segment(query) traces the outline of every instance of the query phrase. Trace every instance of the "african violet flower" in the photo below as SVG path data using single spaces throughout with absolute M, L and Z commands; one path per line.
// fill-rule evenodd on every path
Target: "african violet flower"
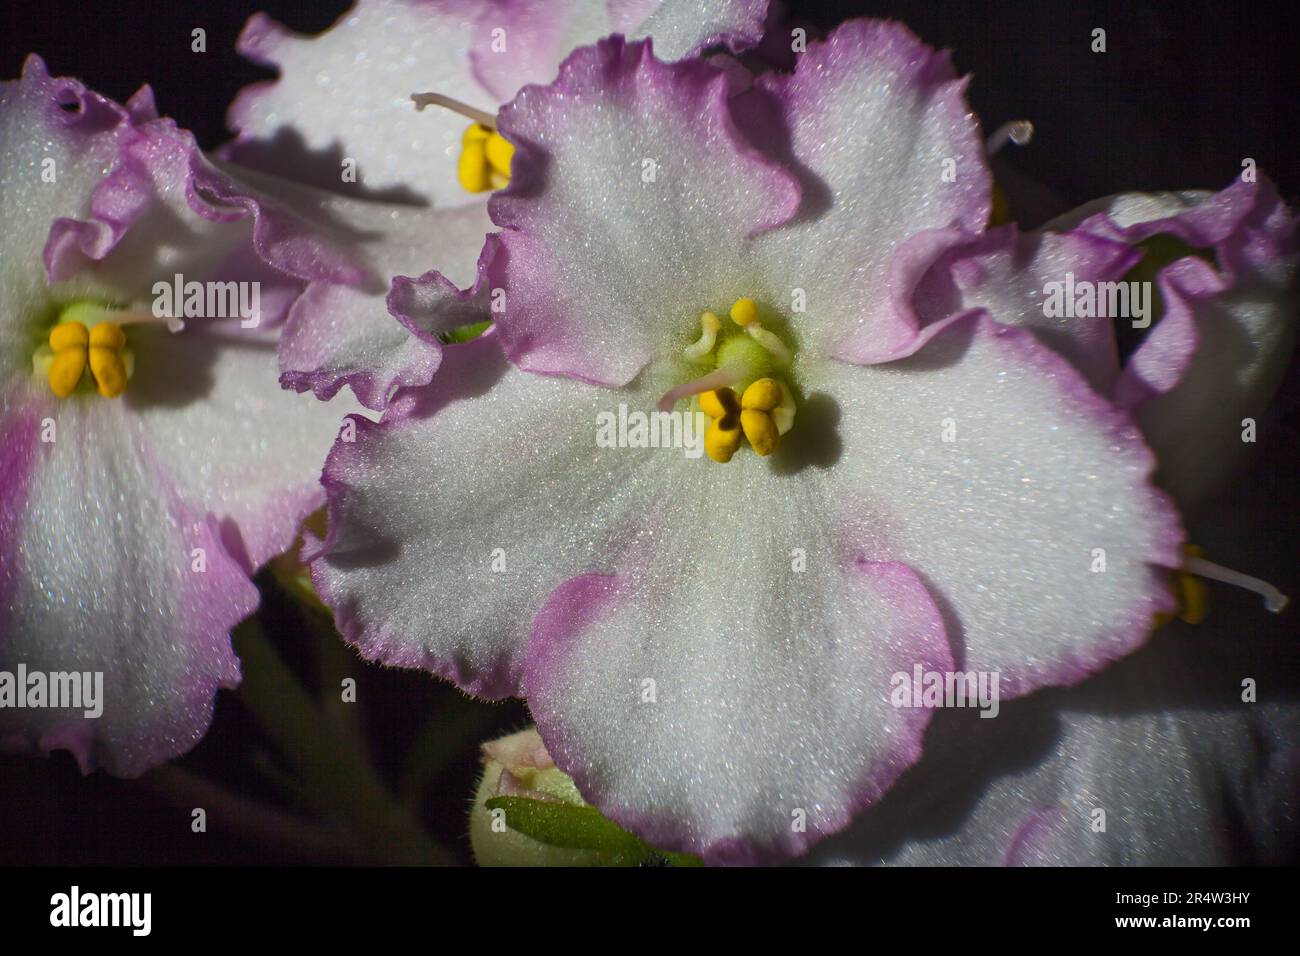
M 1122 406 L 1132 408 L 1160 462 L 1159 480 L 1185 508 L 1200 505 L 1222 487 L 1244 451 L 1252 447 L 1270 398 L 1276 390 L 1293 354 L 1296 334 L 1295 278 L 1300 257 L 1296 242 L 1296 218 L 1281 201 L 1273 184 L 1251 167 L 1231 186 L 1216 194 L 1198 191 L 1146 195 L 1126 194 L 1091 203 L 1048 225 L 1049 230 L 1068 228 L 1132 244 L 1146 251 L 1141 278 L 1155 280 L 1165 312 L 1114 382 L 1113 395 Z
M 355 269 L 280 210 L 263 203 L 205 162 L 190 135 L 157 116 L 147 87 L 121 107 L 68 78 L 52 78 L 33 56 L 17 81 L 0 84 L 0 213 L 3 217 L 0 293 L 0 671 L 14 673 L 103 672 L 102 715 L 87 719 L 81 709 L 23 708 L 11 699 L 0 713 L 0 740 L 7 749 L 69 749 L 86 772 L 97 766 L 130 776 L 192 747 L 208 727 L 216 688 L 237 684 L 240 674 L 227 632 L 257 606 L 249 572 L 293 543 L 301 517 L 321 503 L 316 465 L 338 428 L 340 412 L 282 391 L 274 369 L 278 324 L 305 280 L 355 281 Z M 180 314 L 181 302 L 156 310 L 159 282 L 169 287 L 179 273 L 185 282 L 258 283 L 258 311 L 224 318 L 189 318 L 176 334 L 160 313 Z M 9 688 L 26 701 L 28 687 Z
M 328 400 L 346 384 L 370 408 L 381 410 L 398 387 L 428 383 L 442 358 L 438 337 L 394 323 L 385 299 L 391 275 L 420 274 L 434 261 L 451 284 L 470 282 L 484 237 L 493 227 L 486 213 L 486 193 L 508 180 L 511 146 L 498 136 L 450 109 L 415 111 L 411 95 L 434 89 L 444 102 L 493 111 L 526 83 L 551 81 L 562 58 L 574 47 L 613 31 L 655 35 L 661 52 L 674 59 L 717 44 L 737 49 L 756 43 L 762 34 L 767 0 L 733 0 L 705 5 L 681 0 L 492 0 L 360 0 L 339 22 L 316 38 L 299 37 L 260 13 L 249 21 L 239 40 L 243 55 L 281 71 L 279 80 L 250 87 L 233 103 L 228 121 L 239 135 L 222 153 L 229 160 L 352 198 L 324 197 L 268 181 L 259 186 L 308 213 L 314 205 L 321 228 L 333 228 L 371 267 L 372 276 L 360 284 L 315 283 L 295 306 L 287 324 L 280 359 L 284 385 Z
M 314 580 L 345 634 L 370 658 L 433 670 L 478 695 L 525 695 L 554 761 L 604 813 L 654 844 L 726 863 L 798 853 L 880 797 L 919 755 L 928 712 L 891 703 L 891 675 L 960 669 L 1000 675 L 1003 699 L 1080 680 L 1137 648 L 1172 601 L 1165 569 L 1179 566 L 1182 531 L 1167 498 L 1149 483 L 1154 460 L 1129 418 L 1089 386 L 1113 359 L 1113 341 L 1064 343 L 1083 373 L 1029 331 L 996 321 L 1029 280 L 931 322 L 912 305 L 918 285 L 934 263 L 980 234 L 989 216 L 989 181 L 975 124 L 949 62 L 894 24 L 852 21 L 800 57 L 794 74 L 764 76 L 749 93 L 728 101 L 725 76 L 700 60 L 665 66 L 645 43 L 610 39 L 572 55 L 551 87 L 527 87 L 498 116 L 497 129 L 515 148 L 511 184 L 489 206 L 502 233 L 488 240 L 474 289 L 456 294 L 439 274 L 396 284 L 390 302 L 414 328 L 439 329 L 504 293 L 492 332 L 452 348 L 430 387 L 401 392 L 378 425 L 358 419 L 356 443 L 337 443 L 324 472 L 330 499 L 329 538 L 315 555 Z M 704 460 L 668 448 L 598 448 L 596 422 L 622 405 L 640 412 L 701 410 L 711 418 Z M 1134 261 L 1124 243 L 1086 233 L 1048 240 L 1042 252 L 1096 276 L 1121 275 Z

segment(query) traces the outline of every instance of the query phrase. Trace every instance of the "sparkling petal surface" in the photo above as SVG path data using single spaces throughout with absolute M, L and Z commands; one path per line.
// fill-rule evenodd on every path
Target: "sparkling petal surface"
M 1250 612 L 1245 598 L 1213 612 L 1215 616 L 1197 628 L 1175 623 L 1134 656 L 1078 687 L 1004 703 L 997 719 L 983 720 L 972 712 L 937 715 L 921 763 L 884 801 L 861 816 L 849 831 L 818 846 L 805 860 L 811 864 L 1138 866 L 1210 866 L 1284 863 L 1297 852 L 1295 794 L 1300 786 L 1300 705 L 1286 693 L 1269 693 L 1253 704 L 1240 700 L 1243 676 L 1278 673 L 1296 664 L 1295 649 L 1285 624 L 1241 641 L 1239 615 Z M 1096 828 L 1098 810 L 1105 811 L 1104 830 Z
M 323 473 L 330 500 L 329 533 L 324 556 L 313 562 L 313 578 L 322 597 L 335 609 L 339 629 L 371 659 L 430 669 L 481 695 L 516 694 L 531 621 L 550 590 L 569 577 L 604 561 L 660 484 L 654 477 L 670 465 L 664 453 L 598 449 L 594 440 L 597 411 L 609 407 L 614 394 L 564 378 L 529 375 L 508 364 L 491 334 L 464 345 L 447 347 L 444 365 L 429 387 L 401 396 L 377 426 L 356 418 L 356 441 L 337 443 Z
M 336 436 L 344 414 L 355 406 L 339 403 L 322 404 L 312 396 L 283 391 L 277 380 L 276 335 L 247 332 L 228 322 L 176 336 L 160 330 L 136 338 L 137 373 L 122 400 L 185 500 L 210 510 L 219 523 L 227 547 L 250 573 L 292 545 L 302 519 L 325 501 L 318 470 Z
M 1119 281 L 1140 256 L 1124 244 L 1083 233 L 1022 233 L 1012 224 L 947 249 L 923 277 L 912 296 L 921 324 L 929 331 L 944 319 L 978 307 L 985 310 L 996 322 L 1032 329 L 1042 341 L 1069 360 L 1099 393 L 1108 393 L 1119 371 L 1113 318 L 1047 314 L 1051 283 L 1063 287 L 1068 274 L 1074 283 Z
M 30 370 L 30 330 L 24 327 L 23 318 L 43 305 L 46 290 L 42 254 L 52 223 L 62 218 L 85 216 L 97 182 L 120 165 L 121 148 L 132 132 L 126 110 L 90 91 L 74 79 L 49 77 L 42 60 L 32 55 L 24 64 L 22 79 L 0 83 L 0 207 L 4 227 L 0 239 L 0 300 L 4 311 L 0 318 L 0 393 L 4 392 L 13 376 Z
M 632 37 L 654 37 L 657 55 L 668 62 L 699 53 L 705 47 L 724 45 L 735 51 L 754 46 L 761 40 L 769 4 L 766 0 L 724 0 L 703 4 L 688 0 L 662 0 L 650 15 L 633 30 L 623 29 Z
M 934 52 L 898 23 L 854 19 L 798 57 L 793 75 L 765 75 L 738 110 L 743 127 L 760 146 L 798 170 L 804 188 L 801 215 L 788 225 L 756 239 L 755 256 L 770 284 L 769 299 L 779 307 L 787 307 L 798 288 L 806 299 L 806 314 L 798 316 L 798 326 L 818 351 L 856 362 L 875 361 L 898 354 L 913 338 L 917 329 L 895 277 L 907 273 L 907 263 L 895 261 L 906 241 L 924 230 L 958 228 L 974 234 L 984 228 L 989 215 L 990 179 L 976 122 L 964 100 L 965 81 L 957 79 L 946 54 Z
M 446 206 L 479 201 L 462 190 L 456 172 L 461 136 L 469 121 L 447 110 L 432 109 L 416 112 L 409 95 L 432 90 L 490 111 L 497 104 L 472 75 L 470 53 L 477 19 L 485 6 L 470 0 L 361 0 L 328 30 L 315 38 L 295 34 L 261 13 L 251 18 L 238 43 L 243 56 L 280 70 L 280 79 L 246 88 L 232 105 L 227 122 L 239 135 L 225 155 L 238 162 L 324 188 L 398 200 Z M 343 183 L 343 161 L 355 162 L 356 186 Z
M 502 340 L 512 360 L 529 370 L 569 375 L 602 384 L 623 385 L 674 341 L 686 344 L 698 336 L 698 316 L 706 307 L 725 312 L 733 300 L 752 291 L 756 276 L 740 254 L 747 237 L 789 218 L 798 200 L 798 188 L 792 177 L 741 144 L 727 112 L 725 76 L 698 60 L 668 67 L 653 58 L 648 42 L 626 43 L 615 37 L 574 53 L 552 87 L 527 87 L 500 115 L 500 129 L 517 147 L 512 184 L 489 203 L 493 219 L 501 227 L 507 305 L 499 320 Z
M 70 709 L 5 709 L 0 712 L 0 738 L 8 748 L 70 749 L 85 771 L 101 766 L 115 774 L 132 776 L 191 748 L 207 730 L 216 688 L 238 684 L 239 668 L 227 631 L 256 607 L 258 595 L 241 568 L 225 552 L 216 522 L 184 503 L 123 405 L 103 403 L 68 408 L 60 414 L 56 442 L 42 443 L 35 429 L 25 437 L 39 446 L 22 450 L 34 456 L 18 525 L 16 554 L 0 568 L 0 592 L 8 596 L 0 632 L 0 657 L 7 672 L 24 663 L 28 671 L 103 673 L 103 715 L 94 720 Z
M 475 76 L 492 97 L 494 104 L 508 102 L 525 84 L 543 84 L 554 80 L 558 65 L 573 48 L 590 43 L 615 30 L 607 4 L 596 0 L 546 0 L 539 2 L 524 0 L 499 0 L 486 5 L 478 21 L 470 54 Z M 628 10 L 635 18 L 641 11 Z
M 147 89 L 119 108 L 70 80 L 48 78 L 35 59 L 21 81 L 3 85 L 3 234 L 11 240 L 3 259 L 1 342 L 7 364 L 0 385 L 0 558 L 0 670 L 103 671 L 105 714 L 96 721 L 67 710 L 4 711 L 0 739 L 10 749 L 70 749 L 83 766 L 132 776 L 191 748 L 207 730 L 215 691 L 240 679 L 227 632 L 257 605 L 248 572 L 292 544 L 301 518 L 321 501 L 317 466 L 334 437 L 341 408 L 331 409 L 278 388 L 275 353 L 278 326 L 305 280 L 354 281 L 351 264 L 286 210 L 252 194 L 202 157 L 189 134 L 157 116 Z M 32 357 L 60 305 L 81 298 L 150 311 L 157 281 L 171 284 L 179 271 L 183 281 L 261 282 L 260 327 L 245 331 L 236 320 L 191 317 L 179 335 L 151 323 L 125 325 L 135 371 L 124 396 L 111 400 L 78 393 L 59 401 L 32 369 Z M 54 183 L 43 192 L 38 181 L 43 158 L 53 159 Z
M 876 800 L 920 754 L 920 738 L 931 712 L 891 704 L 891 675 L 918 664 L 928 670 L 945 670 L 950 662 L 940 616 L 919 580 L 904 565 L 830 561 L 800 581 L 777 539 L 764 551 L 737 551 L 715 537 L 695 547 L 686 575 L 672 547 L 613 576 L 592 575 L 568 582 L 553 594 L 536 622 L 525 677 L 530 708 L 556 765 L 569 772 L 589 801 L 657 846 L 700 854 L 709 863 L 747 863 L 797 854 L 819 839 L 846 826 L 856 808 Z M 784 522 L 771 529 L 771 539 L 791 534 Z
M 660 35 L 664 57 L 676 60 L 718 43 L 738 50 L 761 39 L 767 0 L 730 0 L 702 5 L 684 0 L 394 0 L 360 0 L 333 27 L 316 37 L 298 36 L 261 13 L 251 18 L 240 37 L 240 50 L 248 58 L 280 70 L 280 80 L 246 88 L 231 108 L 229 122 L 239 135 L 225 155 L 237 161 L 338 192 L 445 206 L 479 202 L 460 187 L 455 169 L 467 120 L 449 111 L 433 108 L 417 114 L 408 99 L 413 92 L 436 91 L 493 113 L 525 84 L 550 82 L 569 51 L 611 33 Z M 354 159 L 358 176 L 354 184 L 342 180 L 341 163 Z
M 942 609 L 959 668 L 1000 673 L 1003 697 L 1014 697 L 1045 685 L 1074 683 L 1138 647 L 1151 631 L 1152 615 L 1171 603 L 1164 574 L 1156 565 L 1177 567 L 1182 534 L 1169 501 L 1147 483 L 1154 463 L 1132 421 L 1091 390 L 1075 370 L 1026 331 L 999 325 L 975 313 L 949 326 L 914 357 L 863 371 L 832 362 L 816 376 L 818 390 L 837 408 L 835 435 L 843 450 L 837 468 L 854 473 L 839 480 L 853 485 L 862 551 L 874 560 L 901 560 L 917 570 Z M 1105 572 L 1093 572 L 1098 548 L 1105 552 Z
M 278 349 L 282 384 L 299 391 L 311 390 L 319 399 L 330 399 L 346 385 L 364 406 L 380 411 L 398 388 L 428 383 L 439 366 L 441 351 L 437 342 L 411 335 L 391 310 L 387 300 L 393 275 L 421 273 L 429 261 L 437 261 L 453 284 L 469 284 L 477 274 L 476 259 L 491 224 L 483 204 L 443 210 L 350 199 L 239 169 L 236 174 L 255 186 L 258 194 L 275 198 L 339 248 L 347 250 L 351 262 L 363 273 L 359 282 L 314 281 L 294 303 Z

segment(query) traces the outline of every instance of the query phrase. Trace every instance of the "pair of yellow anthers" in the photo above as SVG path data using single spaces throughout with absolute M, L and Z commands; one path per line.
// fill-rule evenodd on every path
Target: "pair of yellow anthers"
M 733 388 L 724 387 L 701 393 L 699 401 L 700 409 L 713 420 L 706 430 L 704 441 L 705 452 L 715 461 L 726 464 L 739 448 L 742 434 L 759 456 L 768 456 L 777 448 L 782 431 L 777 422 L 787 410 L 792 421 L 793 405 L 783 385 L 773 378 L 762 378 L 749 385 L 738 399 Z
M 458 177 L 463 188 L 472 193 L 480 193 L 502 188 L 509 184 L 511 163 L 514 152 L 514 146 L 493 129 L 481 123 L 474 123 L 465 132 L 462 139 L 462 150 L 458 165 Z
M 775 451 L 781 437 L 792 427 L 795 409 L 793 398 L 785 385 L 775 378 L 763 377 L 750 383 L 738 396 L 733 388 L 725 385 L 699 393 L 699 407 L 712 421 L 705 432 L 704 447 L 710 458 L 720 463 L 727 463 L 739 448 L 743 436 L 758 455 L 765 457 Z M 734 303 L 730 311 L 730 318 L 783 367 L 790 362 L 790 352 L 780 338 L 760 325 L 757 305 L 752 298 L 740 298 Z M 714 312 L 706 312 L 701 315 L 701 338 L 683 351 L 691 361 L 701 361 L 714 349 L 722 324 Z
M 464 190 L 473 193 L 481 193 L 502 188 L 509 184 L 514 147 L 495 128 L 496 117 L 490 113 L 440 93 L 431 91 L 410 94 L 417 111 L 431 105 L 450 110 L 473 121 L 462 136 L 462 150 L 458 162 L 458 179 Z
M 51 330 L 48 341 L 51 354 L 42 357 L 49 362 L 46 374 L 52 391 L 60 398 L 66 398 L 75 391 L 88 367 L 98 393 L 105 398 L 114 398 L 122 395 L 130 375 L 131 354 L 126 348 L 126 335 L 118 324 L 100 321 L 89 328 L 79 321 L 63 321 Z

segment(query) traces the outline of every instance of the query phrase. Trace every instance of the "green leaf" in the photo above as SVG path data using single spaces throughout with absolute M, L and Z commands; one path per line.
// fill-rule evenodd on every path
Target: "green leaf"
M 488 810 L 504 809 L 507 827 L 541 843 L 567 849 L 595 851 L 612 856 L 618 864 L 629 866 L 699 866 L 702 862 L 691 855 L 658 851 L 605 817 L 594 807 L 541 801 L 519 796 L 503 796 L 486 800 Z

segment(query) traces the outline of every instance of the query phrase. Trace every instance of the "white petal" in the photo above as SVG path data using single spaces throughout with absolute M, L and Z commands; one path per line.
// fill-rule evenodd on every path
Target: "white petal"
M 752 136 L 763 136 L 760 148 L 785 151 L 803 182 L 803 207 L 796 221 L 757 238 L 754 249 L 762 272 L 773 283 L 767 295 L 779 307 L 791 302 L 795 288 L 803 291 L 807 313 L 793 317 L 796 327 L 807 327 L 819 350 L 854 361 L 875 361 L 898 352 L 915 329 L 902 319 L 907 292 L 894 279 L 909 263 L 895 259 L 907 240 L 926 230 L 958 228 L 974 233 L 984 229 L 989 214 L 990 180 L 977 125 L 964 99 L 965 81 L 957 79 L 947 55 L 933 51 L 898 23 L 855 19 L 842 25 L 824 42 L 799 55 L 794 75 L 768 75 L 741 101 L 776 99 L 784 116 L 778 125 L 745 126 Z
M 895 706 L 891 696 L 899 674 L 910 682 L 912 670 L 943 671 L 952 666 L 938 612 L 918 578 L 902 564 L 869 564 L 834 554 L 814 521 L 799 525 L 787 520 L 797 508 L 788 500 L 754 515 L 723 506 L 711 520 L 748 520 L 762 530 L 737 530 L 738 543 L 714 533 L 690 541 L 685 508 L 667 517 L 663 544 L 646 542 L 617 575 L 577 577 L 555 592 L 539 617 L 527 656 L 526 691 L 531 712 L 556 764 L 571 774 L 586 799 L 657 847 L 696 853 L 712 863 L 743 863 L 800 853 L 813 842 L 844 827 L 859 808 L 878 799 L 920 754 L 921 735 L 931 711 Z M 811 544 L 810 564 L 805 572 L 794 570 L 788 544 Z
M 754 45 L 761 39 L 768 5 L 767 0 L 718 0 L 704 5 L 690 0 L 662 0 L 650 16 L 629 36 L 653 38 L 656 56 L 669 62 L 699 53 L 704 47 L 725 44 L 735 50 Z
M 21 662 L 30 671 L 103 673 L 103 714 L 94 719 L 74 709 L 0 710 L 0 735 L 8 746 L 72 749 L 85 771 L 99 765 L 118 775 L 133 775 L 191 748 L 208 728 L 216 688 L 238 684 L 239 666 L 230 645 L 228 630 L 256 607 L 257 594 L 240 567 L 225 553 L 216 523 L 184 503 L 152 449 L 137 441 L 125 407 L 97 400 L 86 406 L 67 401 L 57 416 L 56 441 L 43 443 L 38 428 L 26 435 L 35 457 L 21 504 L 16 553 L 0 570 L 0 593 L 7 595 L 0 632 L 0 668 L 12 673 Z
M 132 341 L 136 356 L 136 373 L 121 400 L 139 420 L 139 427 L 187 500 L 212 512 L 220 522 L 229 547 L 251 571 L 293 544 L 300 521 L 324 500 L 318 481 L 320 468 L 346 413 L 356 405 L 320 402 L 312 396 L 283 391 L 278 382 L 274 334 L 241 331 L 236 323 L 222 323 L 230 328 L 193 329 L 174 335 L 160 328 L 139 331 Z
M 901 560 L 918 571 L 940 605 L 962 669 L 1000 672 L 1004 698 L 1048 684 L 1072 683 L 1138 647 L 1150 632 L 1153 614 L 1170 604 L 1165 573 L 1153 565 L 1178 566 L 1181 528 L 1166 498 L 1148 484 L 1154 461 L 1127 417 L 1093 392 L 1073 368 L 1029 333 L 973 317 L 952 325 L 912 358 L 863 370 L 830 362 L 806 379 L 838 409 L 836 436 L 841 443 L 839 483 L 857 495 L 862 552 L 875 560 Z
M 429 387 L 398 398 L 378 427 L 358 419 L 355 443 L 338 442 L 323 476 L 331 497 L 327 553 L 312 564 L 317 589 L 335 610 L 339 628 L 369 657 L 396 664 L 428 667 L 476 693 L 493 696 L 515 693 L 531 621 L 550 590 L 572 575 L 603 563 L 631 518 L 644 512 L 645 493 L 669 465 L 666 453 L 596 447 L 596 412 L 617 407 L 618 394 L 574 381 L 520 372 L 505 360 L 492 334 L 464 345 L 448 347 L 446 361 Z
M 41 58 L 32 56 L 24 63 L 22 79 L 0 83 L 0 377 L 6 385 L 14 375 L 30 372 L 33 313 L 46 306 L 46 278 L 42 254 L 53 223 L 60 218 L 82 218 L 88 213 L 96 186 L 118 165 L 124 141 L 131 135 L 126 110 L 90 91 L 74 79 L 49 77 Z
M 492 112 L 497 104 L 472 76 L 469 48 L 479 10 L 476 5 L 446 2 L 411 3 L 400 0 L 367 0 L 350 9 L 332 28 L 315 38 L 294 34 L 264 15 L 254 16 L 240 35 L 240 51 L 249 58 L 280 69 L 281 79 L 245 89 L 231 107 L 228 124 L 240 134 L 229 155 L 234 160 L 337 190 L 344 160 L 354 161 L 357 181 L 369 194 L 446 206 L 475 201 L 459 184 L 456 171 L 461 137 L 469 121 L 445 109 L 415 110 L 410 94 L 433 90 Z
M 339 248 L 347 249 L 353 263 L 365 272 L 363 282 L 353 285 L 316 281 L 295 301 L 281 340 L 279 356 L 283 384 L 300 391 L 312 390 L 319 399 L 330 399 L 347 384 L 367 408 L 382 409 L 397 388 L 427 383 L 438 367 L 441 351 L 436 342 L 416 337 L 390 311 L 387 299 L 393 275 L 421 275 L 433 262 L 449 281 L 460 287 L 473 284 L 477 261 L 486 234 L 493 228 L 483 203 L 452 209 L 433 209 L 346 198 L 228 165 L 228 170 L 293 211 Z

